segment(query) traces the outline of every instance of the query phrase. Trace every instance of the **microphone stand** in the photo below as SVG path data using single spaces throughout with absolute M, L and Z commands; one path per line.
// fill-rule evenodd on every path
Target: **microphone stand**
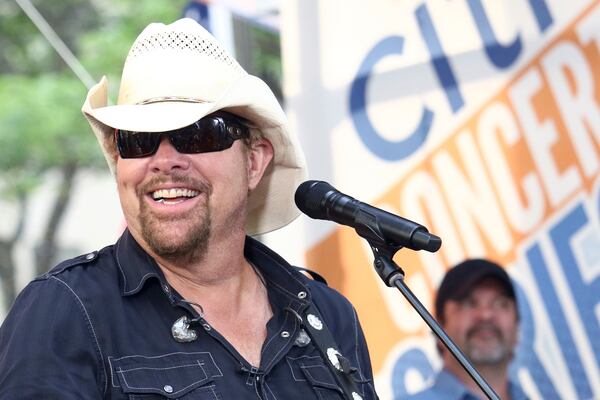
M 380 277 L 388 287 L 396 287 L 408 301 L 430 328 L 462 366 L 490 400 L 501 400 L 491 387 L 472 365 L 461 351 L 449 337 L 444 330 L 407 286 L 404 280 L 405 273 L 392 259 L 393 255 L 402 247 L 389 245 L 377 239 L 373 240 L 373 235 L 364 235 L 371 238 L 365 238 L 369 243 L 374 254 L 374 267 Z M 359 235 L 363 236 L 360 229 L 356 229 Z

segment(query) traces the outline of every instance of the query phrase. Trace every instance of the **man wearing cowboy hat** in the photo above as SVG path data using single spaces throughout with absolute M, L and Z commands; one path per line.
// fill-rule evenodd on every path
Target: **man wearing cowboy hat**
M 121 204 L 128 227 L 115 245 L 62 263 L 27 286 L 19 296 L 0 330 L 0 399 L 80 398 L 293 399 L 342 399 L 340 385 L 309 328 L 330 331 L 338 348 L 328 348 L 338 365 L 344 365 L 359 390 L 351 395 L 355 399 L 376 399 L 367 347 L 354 309 L 346 299 L 328 287 L 305 277 L 270 249 L 249 236 L 282 228 L 299 214 L 292 201 L 296 186 L 305 179 L 304 158 L 295 136 L 287 130 L 285 117 L 272 92 L 261 80 L 246 73 L 200 25 L 186 18 L 169 25 L 151 24 L 138 36 L 125 62 L 117 106 L 107 106 L 107 82 L 104 78 L 90 90 L 83 108 L 116 179 Z

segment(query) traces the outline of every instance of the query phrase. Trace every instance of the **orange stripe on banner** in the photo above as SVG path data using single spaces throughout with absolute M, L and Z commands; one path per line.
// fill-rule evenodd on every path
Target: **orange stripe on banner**
M 416 293 L 424 303 L 431 304 L 432 293 L 444 269 L 468 256 L 487 256 L 506 265 L 515 260 L 515 252 L 521 242 L 541 228 L 547 219 L 583 190 L 589 192 L 598 172 L 600 146 L 600 127 L 592 125 L 590 115 L 571 105 L 583 100 L 594 113 L 600 102 L 600 55 L 595 41 L 581 43 L 576 28 L 587 16 L 598 12 L 596 3 L 580 16 L 552 41 L 495 96 L 484 104 L 460 127 L 387 191 L 376 203 L 394 212 L 421 223 L 443 238 L 444 244 L 436 256 L 400 250 L 395 261 L 405 268 L 407 282 L 425 280 L 428 293 Z M 357 308 L 369 344 L 375 373 L 379 371 L 391 349 L 403 339 L 428 332 L 426 325 L 407 327 L 395 322 L 392 313 L 397 311 L 386 303 L 383 292 L 382 284 L 372 268 L 372 255 L 362 239 L 350 228 L 340 228 L 306 252 L 308 265 L 320 267 L 331 285 L 345 294 Z M 571 63 L 574 57 L 581 58 L 583 70 L 574 71 Z M 585 127 L 583 132 L 569 130 L 569 119 Z M 556 91 L 562 81 L 564 93 L 557 97 Z M 592 88 L 585 84 L 587 78 L 591 79 Z M 398 303 L 405 301 L 398 292 Z

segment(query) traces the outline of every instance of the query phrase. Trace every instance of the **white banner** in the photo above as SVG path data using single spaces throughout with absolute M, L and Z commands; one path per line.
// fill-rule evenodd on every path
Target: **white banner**
M 600 395 L 600 241 L 598 226 L 600 202 L 600 0 L 577 0 L 357 1 L 330 1 L 298 0 L 284 2 L 282 26 L 286 107 L 307 154 L 311 179 L 329 180 L 338 190 L 422 224 L 443 239 L 442 249 L 434 254 L 401 250 L 394 259 L 406 272 L 407 284 L 431 311 L 433 295 L 446 268 L 468 257 L 489 257 L 506 266 L 518 285 L 521 314 L 521 340 L 512 372 L 533 399 L 587 399 Z M 418 391 L 440 366 L 432 333 L 396 290 L 385 287 L 372 267 L 372 251 L 352 229 L 303 218 L 302 225 L 306 264 L 322 273 L 334 287 L 346 294 L 356 307 L 369 343 L 378 390 L 383 400 Z

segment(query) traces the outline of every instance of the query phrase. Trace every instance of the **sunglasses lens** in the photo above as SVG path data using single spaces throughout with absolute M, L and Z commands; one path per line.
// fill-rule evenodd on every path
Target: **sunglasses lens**
M 167 132 L 140 132 L 121 130 L 116 131 L 117 147 L 122 158 L 137 158 L 150 156 L 155 153 L 163 136 L 167 136 L 174 147 L 179 153 L 192 154 L 219 151 L 230 148 L 235 140 L 248 135 L 248 128 L 238 119 L 228 113 L 219 113 L 202 118 L 193 124 L 180 129 Z
M 219 118 L 213 117 L 206 117 L 193 124 L 184 128 L 178 130 L 170 135 L 171 141 L 176 149 L 180 152 L 189 154 L 209 152 L 223 150 L 222 144 L 223 140 L 223 123 Z
M 122 158 L 135 158 L 144 157 L 154 153 L 156 150 L 158 142 L 160 139 L 160 135 L 153 133 L 122 130 L 117 130 L 116 137 L 117 135 L 117 147 Z

